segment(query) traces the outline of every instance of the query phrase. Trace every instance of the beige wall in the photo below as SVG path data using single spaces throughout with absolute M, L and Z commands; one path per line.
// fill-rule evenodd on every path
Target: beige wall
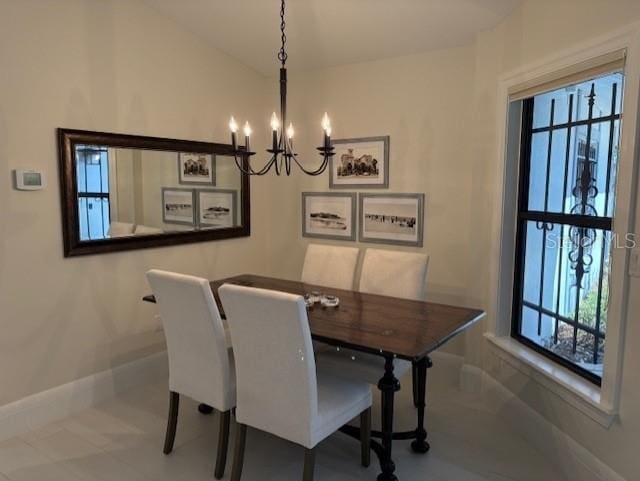
M 430 254 L 429 298 L 443 301 L 482 305 L 479 288 L 470 283 L 471 276 L 467 267 L 475 253 L 468 247 L 473 240 L 470 222 L 473 206 L 473 172 L 466 167 L 471 163 L 472 146 L 461 139 L 469 133 L 470 106 L 473 101 L 474 49 L 467 47 L 305 73 L 292 73 L 289 101 L 292 106 L 290 116 L 299 135 L 294 139 L 303 160 L 311 166 L 321 161 L 314 148 L 322 141 L 320 118 L 325 110 L 331 113 L 334 138 L 347 138 L 390 135 L 390 186 L 388 192 L 426 192 L 424 249 L 416 249 Z M 274 272 L 292 278 L 299 277 L 307 239 L 301 236 L 301 191 L 328 191 L 328 174 L 316 177 L 296 176 L 291 184 L 293 188 L 277 189 L 273 194 L 275 208 L 282 215 L 274 220 L 276 231 L 284 234 L 274 246 Z
M 510 71 L 529 65 L 561 50 L 578 46 L 582 42 L 588 41 L 640 18 L 640 2 L 621 0 L 587 0 L 573 1 L 531 0 L 526 2 L 495 30 L 480 35 L 476 44 L 476 69 L 475 102 L 473 106 L 475 128 L 470 140 L 478 149 L 476 181 L 488 195 L 483 195 L 476 209 L 478 219 L 491 219 L 492 211 L 500 207 L 493 204 L 491 196 L 500 180 L 496 175 L 497 161 L 495 154 L 498 140 L 494 134 L 500 119 L 496 119 L 498 77 Z M 640 350 L 637 343 L 640 338 L 640 326 L 637 321 L 640 314 L 640 281 L 630 277 L 630 294 L 624 346 L 623 374 L 621 392 L 620 414 L 611 427 L 607 430 L 528 378 L 486 353 L 483 361 L 492 374 L 548 419 L 628 480 L 638 479 L 640 462 L 637 458 L 637 440 L 640 433 L 640 387 L 635 378 L 635 366 L 640 365 Z M 474 346 L 485 345 L 477 330 L 468 340 L 468 351 L 477 350 Z M 498 239 L 491 239 L 491 231 L 479 230 L 481 244 L 486 246 Z M 481 269 L 480 282 L 490 289 L 487 269 Z M 638 85 L 627 85 L 627 88 L 638 89 Z M 633 135 L 632 131 L 623 135 Z M 477 360 L 477 354 L 471 354 Z
M 263 114 L 264 78 L 199 41 L 185 30 L 136 1 L 86 0 L 0 0 L 0 206 L 0 356 L 0 405 L 121 363 L 165 347 L 153 306 L 143 304 L 139 299 L 148 289 L 143 273 L 152 266 L 210 277 L 250 271 L 266 272 L 263 250 L 267 208 L 265 182 L 253 181 L 253 230 L 250 238 L 68 259 L 63 259 L 55 128 L 62 127 L 209 141 L 227 141 L 226 121 L 230 112 L 254 122 Z M 42 168 L 50 182 L 45 190 L 33 193 L 14 191 L 11 186 L 11 169 Z
M 430 299 L 488 308 L 492 304 L 489 252 L 498 239 L 494 237 L 495 192 L 499 185 L 497 148 L 499 124 L 506 120 L 496 118 L 498 82 L 502 75 L 640 18 L 640 3 L 635 1 L 561 0 L 529 0 L 517 9 L 495 29 L 481 33 L 473 44 L 465 47 L 373 62 L 362 63 L 290 75 L 290 118 L 296 127 L 298 150 L 309 163 L 318 162 L 313 148 L 320 143 L 320 117 L 325 110 L 331 114 L 335 138 L 381 135 L 390 135 L 390 192 L 425 192 L 426 198 L 425 244 L 423 250 L 431 255 L 428 289 Z M 629 480 L 637 478 L 638 464 L 635 454 L 640 427 L 640 387 L 633 380 L 633 366 L 640 364 L 640 328 L 636 320 L 640 312 L 639 282 L 632 280 L 620 417 L 609 430 L 604 428 L 522 374 L 496 362 L 485 350 L 484 322 L 444 349 L 464 354 L 468 362 L 483 366 L 520 396 L 526 402 Z M 292 278 L 298 277 L 307 240 L 300 236 L 300 192 L 305 191 L 328 191 L 328 179 L 326 175 L 317 178 L 295 176 L 293 188 L 276 189 L 273 194 L 274 209 L 282 215 L 272 221 L 277 232 L 287 233 L 273 243 L 273 272 Z M 274 101 L 277 92 L 270 92 Z
M 328 190 L 328 177 L 271 177 L 252 180 L 252 238 L 73 259 L 62 259 L 54 128 L 60 126 L 225 142 L 228 112 L 262 127 L 277 104 L 276 81 L 264 79 L 202 43 L 167 20 L 135 2 L 84 0 L 0 0 L 0 180 L 0 304 L 0 404 L 126 361 L 161 347 L 163 337 L 155 332 L 154 309 L 138 301 L 147 288 L 142 274 L 151 266 L 210 276 L 252 271 L 298 278 L 306 241 L 300 235 L 300 192 L 310 190 Z M 628 0 L 528 0 L 495 29 L 480 34 L 475 42 L 466 47 L 290 75 L 290 116 L 297 128 L 296 148 L 310 164 L 319 160 L 314 149 L 321 139 L 319 121 L 325 109 L 333 116 L 334 137 L 391 135 L 390 190 L 426 193 L 425 252 L 430 253 L 429 298 L 486 307 L 490 304 L 490 269 L 486 255 L 495 240 L 492 225 L 497 177 L 497 84 L 501 74 L 640 18 L 640 3 Z M 489 369 L 525 401 L 630 480 L 637 477 L 637 438 L 640 433 L 640 388 L 632 377 L 640 359 L 639 340 L 640 284 L 632 280 L 620 417 L 608 431 L 525 377 L 498 365 L 486 354 L 482 324 L 448 348 Z M 43 168 L 49 179 L 49 188 L 36 194 L 11 190 L 9 170 L 21 167 Z M 259 151 L 265 144 L 258 139 L 253 143 Z

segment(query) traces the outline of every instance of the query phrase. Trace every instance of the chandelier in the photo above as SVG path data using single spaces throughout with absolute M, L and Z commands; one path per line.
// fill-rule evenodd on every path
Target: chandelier
M 276 58 L 281 62 L 280 73 L 280 119 L 274 111 L 271 117 L 272 143 L 271 148 L 266 150 L 271 156 L 261 169 L 255 170 L 251 167 L 250 157 L 256 154 L 250 150 L 250 137 L 252 130 L 248 122 L 244 124 L 245 146 L 239 146 L 237 142 L 238 125 L 232 115 L 229 124 L 231 135 L 233 155 L 237 166 L 241 172 L 251 175 L 264 175 L 274 168 L 277 175 L 281 174 L 284 166 L 285 175 L 290 175 L 292 162 L 296 164 L 303 173 L 313 176 L 322 174 L 327 168 L 329 160 L 334 154 L 334 149 L 331 144 L 331 124 L 327 113 L 325 112 L 321 122 L 324 133 L 323 145 L 317 148 L 322 161 L 316 170 L 308 170 L 302 165 L 293 149 L 294 128 L 291 122 L 284 131 L 287 119 L 286 107 L 287 87 L 287 73 L 286 66 L 287 54 L 285 48 L 286 43 L 285 26 L 285 0 L 282 0 L 280 13 L 281 47 Z

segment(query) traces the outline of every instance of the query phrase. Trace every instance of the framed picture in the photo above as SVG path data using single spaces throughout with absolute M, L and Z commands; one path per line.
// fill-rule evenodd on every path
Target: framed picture
M 422 246 L 424 229 L 424 194 L 361 194 L 359 196 L 359 241 L 412 246 Z
M 310 237 L 350 241 L 356 241 L 356 193 L 326 193 L 302 192 L 302 236 Z
M 237 191 L 229 189 L 200 189 L 196 191 L 197 201 L 197 211 L 198 225 L 202 227 L 212 227 L 219 228 L 232 227 L 236 225 L 237 201 Z
M 335 154 L 330 159 L 329 169 L 330 171 L 329 188 L 389 188 L 389 136 L 365 138 L 332 140 L 332 144 L 335 149 Z
M 215 156 L 212 154 L 204 154 L 179 152 L 178 157 L 178 180 L 180 184 L 197 185 L 215 185 Z
M 162 187 L 162 193 L 163 211 L 162 218 L 164 223 L 181 224 L 194 226 L 195 222 L 195 191 L 192 189 Z

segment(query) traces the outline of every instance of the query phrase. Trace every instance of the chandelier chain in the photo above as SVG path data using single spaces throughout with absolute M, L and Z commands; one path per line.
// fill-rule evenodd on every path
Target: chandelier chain
M 288 56 L 285 49 L 286 39 L 285 29 L 286 25 L 285 18 L 285 0 L 281 0 L 281 7 L 280 14 L 281 22 L 280 26 L 281 32 L 281 47 L 278 53 L 278 59 L 282 62 L 282 67 L 284 68 Z

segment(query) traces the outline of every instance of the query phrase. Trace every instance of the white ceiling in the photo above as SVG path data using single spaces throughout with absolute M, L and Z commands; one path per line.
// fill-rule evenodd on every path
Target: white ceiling
M 288 66 L 293 69 L 312 69 L 390 57 L 461 45 L 471 41 L 478 32 L 492 27 L 513 10 L 521 0 L 288 0 L 286 7 Z M 148 4 L 204 39 L 212 45 L 265 75 L 277 75 L 276 53 L 280 45 L 279 19 L 280 0 L 143 0 Z

